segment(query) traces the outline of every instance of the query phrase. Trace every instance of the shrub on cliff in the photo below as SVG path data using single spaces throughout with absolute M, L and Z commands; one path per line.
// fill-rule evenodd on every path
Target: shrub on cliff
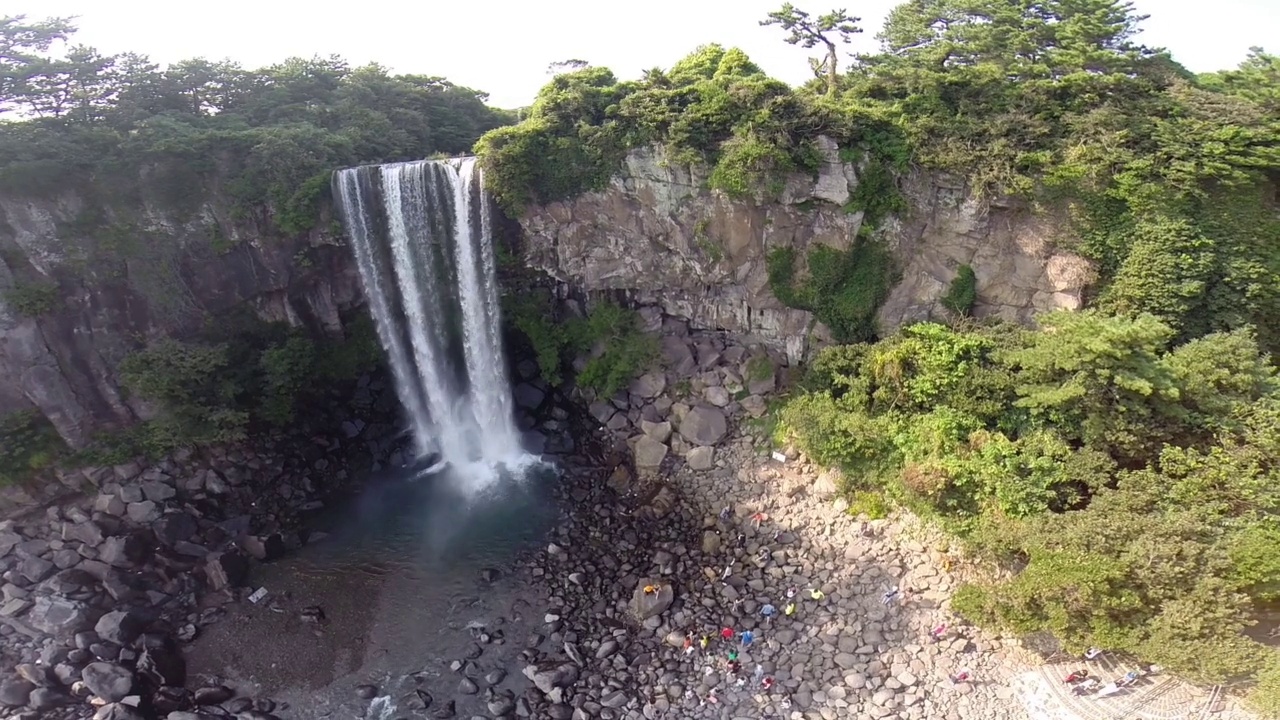
M 540 92 L 526 119 L 516 126 L 494 130 L 483 137 L 474 148 L 487 169 L 489 186 L 510 215 L 519 216 L 527 204 L 552 202 L 602 188 L 619 172 L 627 149 L 657 144 L 664 147 L 670 162 L 710 166 L 709 186 L 733 196 L 777 193 L 787 172 L 816 172 L 821 161 L 812 140 L 821 133 L 847 144 L 864 142 L 878 151 L 869 164 L 880 162 L 880 148 L 895 150 L 894 163 L 906 160 L 894 126 L 875 117 L 792 88 L 765 75 L 741 50 L 706 44 L 667 70 L 651 69 L 640 80 L 619 82 L 607 68 L 589 68 L 559 75 Z M 884 195 L 890 197 L 894 188 L 887 186 Z
M 596 393 L 600 397 L 611 397 L 647 368 L 657 355 L 657 338 L 639 330 L 637 314 L 610 301 L 595 302 L 585 317 L 556 318 L 550 297 L 537 293 L 509 296 L 504 308 L 504 318 L 525 337 L 534 353 L 542 378 L 552 386 L 562 383 L 565 364 L 580 356 L 585 356 L 585 362 L 576 377 L 577 384 Z
M 51 466 L 64 451 L 65 447 L 55 428 L 36 410 L 17 411 L 0 418 L 0 486 L 24 482 L 37 473 Z

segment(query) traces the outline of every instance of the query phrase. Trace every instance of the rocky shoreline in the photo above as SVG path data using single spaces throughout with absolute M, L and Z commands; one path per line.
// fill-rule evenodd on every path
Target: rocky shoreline
M 307 519 L 340 494 L 356 491 L 360 480 L 349 467 L 405 462 L 395 424 L 396 401 L 380 379 L 364 376 L 349 395 L 336 398 L 304 429 L 262 436 L 238 446 L 179 452 L 156 463 L 93 468 L 72 472 L 86 490 L 81 495 L 0 523 L 0 643 L 2 663 L 15 671 L 0 681 L 0 703 L 22 720 L 90 717 L 117 720 L 169 717 L 192 720 L 189 711 L 210 709 L 263 720 L 272 717 L 273 702 L 234 697 L 224 686 L 189 688 L 182 647 L 225 616 L 227 604 L 245 601 L 253 589 L 244 586 L 252 565 L 273 560 L 316 539 L 307 531 Z

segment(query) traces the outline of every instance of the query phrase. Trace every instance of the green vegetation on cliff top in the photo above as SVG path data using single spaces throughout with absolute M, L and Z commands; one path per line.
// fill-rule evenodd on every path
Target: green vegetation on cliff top
M 138 186 L 144 183 L 180 217 L 219 197 L 229 201 L 241 214 L 263 219 L 259 227 L 293 235 L 315 226 L 333 169 L 361 163 L 418 159 L 435 153 L 464 154 L 482 133 L 511 120 L 508 114 L 486 106 L 484 93 L 457 86 L 438 76 L 392 75 L 376 64 L 353 68 L 339 57 L 292 58 L 273 66 L 250 71 L 234 63 L 191 59 L 163 68 L 136 54 L 105 55 L 90 47 L 74 46 L 57 55 L 50 48 L 75 34 L 70 20 L 34 21 L 0 17 L 0 110 L 10 122 L 0 122 L 0 192 L 46 197 L 66 189 L 78 190 L 110 210 L 110 216 L 138 207 Z

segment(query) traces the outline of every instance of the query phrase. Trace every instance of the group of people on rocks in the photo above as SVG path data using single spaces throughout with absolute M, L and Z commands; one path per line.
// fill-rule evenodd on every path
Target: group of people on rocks
M 775 686 L 775 678 L 765 674 L 762 664 L 756 664 L 749 681 L 742 667 L 740 651 L 751 646 L 757 639 L 757 630 L 746 629 L 737 631 L 731 627 L 723 627 L 718 634 L 687 631 L 683 641 L 683 654 L 689 658 L 697 652 L 706 657 L 724 653 L 721 666 L 726 673 L 726 679 L 736 688 L 745 688 L 749 684 L 769 695 Z M 772 603 L 766 601 L 759 609 L 765 627 L 769 627 L 780 612 L 784 618 L 795 618 L 802 600 L 800 587 L 790 585 L 785 592 L 785 601 L 780 609 Z M 883 593 L 881 603 L 888 606 L 902 599 L 900 587 L 894 586 Z M 772 561 L 772 549 L 765 543 L 753 559 L 762 566 Z M 750 524 L 757 533 L 768 519 L 764 513 L 756 512 L 750 516 Z M 719 521 L 726 526 L 732 522 L 735 513 L 732 506 L 725 506 L 719 513 Z M 819 604 L 827 597 L 821 588 L 815 587 L 807 589 L 808 599 Z M 730 561 L 719 574 L 719 581 L 727 587 L 734 568 L 734 562 Z M 936 642 L 946 635 L 947 626 L 941 623 L 930 632 L 931 639 Z M 748 539 L 744 531 L 735 534 L 735 547 L 745 549 Z M 718 704 L 720 700 L 714 687 L 700 703 Z M 952 676 L 953 682 L 965 682 L 969 680 L 968 670 Z M 716 671 L 717 662 L 713 661 L 704 667 L 704 674 L 709 675 Z M 790 707 L 789 698 L 784 694 L 778 703 L 783 710 Z M 739 598 L 732 601 L 732 610 L 737 613 L 743 601 Z M 872 536 L 871 531 L 864 525 L 860 534 L 864 537 Z M 773 541 L 779 541 L 783 531 L 779 529 L 773 533 Z M 708 571 L 708 578 L 715 578 L 714 571 Z M 693 691 L 688 689 L 685 696 L 690 696 Z
M 1142 676 L 1160 674 L 1161 668 L 1157 665 L 1151 665 L 1144 669 L 1128 671 L 1124 676 L 1104 686 L 1097 678 L 1092 676 L 1087 668 L 1075 669 L 1064 678 L 1064 683 L 1071 686 L 1071 691 L 1073 695 L 1081 696 L 1097 690 L 1099 696 L 1106 696 L 1125 688 L 1134 685 Z M 1098 648 L 1090 648 L 1084 655 L 1085 660 L 1094 660 L 1102 655 L 1103 651 Z

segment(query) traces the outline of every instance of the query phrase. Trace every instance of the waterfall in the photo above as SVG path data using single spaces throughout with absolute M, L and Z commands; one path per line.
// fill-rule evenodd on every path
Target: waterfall
M 511 466 L 524 460 L 520 438 L 514 423 L 512 397 L 502 348 L 490 201 L 483 189 L 483 176 L 473 157 L 456 160 L 411 162 L 343 169 L 334 174 L 334 191 L 351 244 L 370 309 L 419 453 L 439 452 L 454 467 Z

